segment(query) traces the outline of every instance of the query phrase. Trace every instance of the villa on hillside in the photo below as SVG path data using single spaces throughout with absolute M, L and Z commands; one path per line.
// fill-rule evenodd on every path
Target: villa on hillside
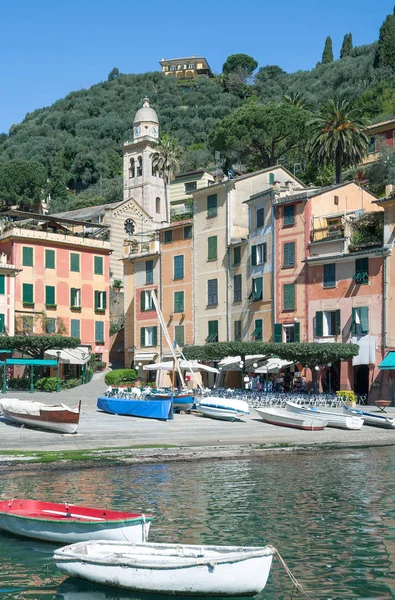
M 163 58 L 160 62 L 162 72 L 166 75 L 175 75 L 179 79 L 194 79 L 199 76 L 212 77 L 214 76 L 208 63 L 205 58 L 192 55 L 191 57 L 169 59 L 167 60 Z

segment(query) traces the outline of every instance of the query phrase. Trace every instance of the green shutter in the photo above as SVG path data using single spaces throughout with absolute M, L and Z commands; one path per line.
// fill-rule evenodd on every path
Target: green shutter
M 272 185 L 274 184 L 275 180 L 275 174 L 273 173 L 269 173 L 269 184 Z
M 355 280 L 357 284 L 367 284 L 369 281 L 369 258 L 360 258 L 355 260 Z
M 70 254 L 70 271 L 75 272 L 79 272 L 80 270 L 80 259 L 79 254 L 71 253 Z
M 351 331 L 352 333 L 356 333 L 356 317 L 357 309 L 353 307 L 352 310 L 352 314 Z
M 72 337 L 80 337 L 80 322 L 79 320 L 71 319 L 71 328 L 70 332 Z
M 361 323 L 361 333 L 366 334 L 368 333 L 369 329 L 369 308 L 367 307 L 360 307 L 359 312 L 360 319 Z
M 174 279 L 183 279 L 184 277 L 184 258 L 183 254 L 178 256 L 174 256 Z
M 29 247 L 23 247 L 22 250 L 22 262 L 23 266 L 33 266 L 33 248 Z
M 282 324 L 280 323 L 275 323 L 274 326 L 274 342 L 277 343 L 281 343 L 282 341 Z
M 153 283 L 153 260 L 148 260 L 150 261 L 146 261 L 145 265 L 146 277 L 146 284 L 150 284 Z
M 70 306 L 73 307 L 75 306 L 76 296 L 76 290 L 75 288 L 71 288 L 70 291 Z
M 208 218 L 217 216 L 217 196 L 218 195 L 214 194 L 207 197 L 207 216 Z
M 175 340 L 178 346 L 183 347 L 185 344 L 184 330 L 184 326 L 175 326 Z
M 97 310 L 99 305 L 99 291 L 94 291 L 94 309 Z
M 0 314 L 0 334 L 2 334 L 4 333 L 5 319 L 5 315 L 1 313 Z
M 182 291 L 180 292 L 175 292 L 174 295 L 174 312 L 177 313 L 183 313 L 184 311 L 184 292 Z
M 101 275 L 103 275 L 103 257 L 94 256 L 94 274 Z
M 106 309 L 107 307 L 107 298 L 106 291 L 104 291 L 103 294 L 103 308 Z
M 98 342 L 104 342 L 104 322 L 100 321 L 96 321 L 95 324 L 95 341 Z
M 283 265 L 286 266 L 293 266 L 295 263 L 295 245 L 294 241 L 289 243 L 285 243 L 284 246 L 284 254 Z
M 140 303 L 141 311 L 145 311 L 145 297 L 146 295 L 144 291 L 142 291 L 140 295 Z
M 294 325 L 294 334 L 295 342 L 299 343 L 300 341 L 300 322 L 296 322 Z
M 291 225 L 295 224 L 294 223 L 294 213 L 295 205 L 289 205 L 284 207 L 284 226 Z
M 213 260 L 217 259 L 217 236 L 212 236 L 208 238 L 208 260 Z
M 295 308 L 295 285 L 293 284 L 284 284 L 283 287 L 283 309 L 286 310 L 294 310 Z
M 153 335 L 152 337 L 153 341 L 152 345 L 155 346 L 157 346 L 157 326 L 154 326 L 153 329 Z
M 23 299 L 23 303 L 28 303 L 32 304 L 34 302 L 33 295 L 33 284 L 28 284 L 24 283 L 23 286 L 23 293 L 22 297 Z
M 256 246 L 252 246 L 251 249 L 251 265 L 254 266 L 257 264 L 257 253 Z
M 335 313 L 335 335 L 340 335 L 341 331 L 341 312 L 340 310 L 336 310 Z
M 140 332 L 140 345 L 141 347 L 145 347 L 145 327 L 141 327 Z
M 316 314 L 316 337 L 322 337 L 323 335 L 323 311 L 317 311 Z
M 54 250 L 46 249 L 45 252 L 45 267 L 48 269 L 54 269 L 55 267 L 55 252 Z
M 6 275 L 2 274 L 0 276 L 0 294 L 3 295 L 5 294 L 5 276 Z
M 45 289 L 45 304 L 48 305 L 55 305 L 55 287 L 53 286 L 46 286 Z

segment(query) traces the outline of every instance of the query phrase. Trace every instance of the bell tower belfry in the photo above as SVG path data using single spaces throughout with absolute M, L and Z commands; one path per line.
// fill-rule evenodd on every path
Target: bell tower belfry
M 168 214 L 165 196 L 165 188 L 163 179 L 154 168 L 153 155 L 156 151 L 159 135 L 159 121 L 155 110 L 150 107 L 148 98 L 144 98 L 143 105 L 136 113 L 133 124 L 133 140 L 126 142 L 123 146 L 123 165 L 124 201 L 132 198 L 150 215 L 155 223 L 167 222 Z

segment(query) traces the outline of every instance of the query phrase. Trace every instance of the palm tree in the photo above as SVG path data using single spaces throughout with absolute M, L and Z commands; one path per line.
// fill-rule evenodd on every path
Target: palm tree
M 164 181 L 164 185 L 166 209 L 166 221 L 170 222 L 169 216 L 168 195 L 168 186 L 172 177 L 179 167 L 183 150 L 176 139 L 170 137 L 169 134 L 165 133 L 160 138 L 157 145 L 157 149 L 151 156 L 153 169 L 161 174 Z
M 306 110 L 310 110 L 311 106 L 303 93 L 298 91 L 296 92 L 291 91 L 289 94 L 284 95 L 283 99 L 286 104 L 292 105 Z
M 310 156 L 316 160 L 318 164 L 322 166 L 335 163 L 336 173 L 336 183 L 341 183 L 341 175 L 342 167 L 349 167 L 359 164 L 365 156 L 369 142 L 369 137 L 364 131 L 369 122 L 365 117 L 361 115 L 360 111 L 352 106 L 351 101 L 335 99 L 328 101 L 321 105 L 319 111 L 306 124 L 311 127 L 312 135 L 309 145 Z

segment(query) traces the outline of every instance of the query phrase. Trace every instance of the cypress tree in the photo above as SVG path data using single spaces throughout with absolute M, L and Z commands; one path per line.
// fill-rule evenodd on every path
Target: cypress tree
M 324 48 L 322 56 L 322 64 L 327 64 L 333 62 L 333 55 L 332 42 L 331 37 L 328 36 L 326 39 Z
M 385 67 L 389 67 L 395 69 L 395 6 L 394 8 L 393 14 L 387 16 L 380 29 L 378 45 L 375 61 L 375 66 L 382 68 Z
M 341 59 L 347 56 L 349 56 L 353 47 L 352 37 L 352 33 L 348 33 L 350 34 L 345 34 L 342 45 L 340 53 L 340 57 Z

